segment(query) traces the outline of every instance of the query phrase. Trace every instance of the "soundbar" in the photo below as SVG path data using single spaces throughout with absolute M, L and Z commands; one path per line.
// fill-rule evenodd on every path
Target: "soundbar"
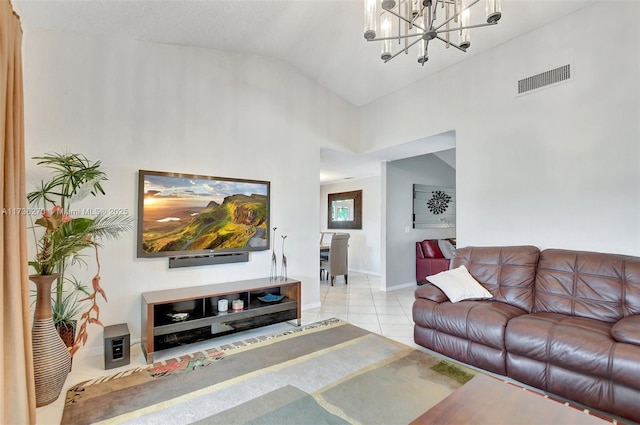
M 169 257 L 169 268 L 174 268 L 198 266 L 233 263 L 244 262 L 249 262 L 249 252 L 234 252 L 230 253 L 211 254 L 191 256 L 177 257 Z

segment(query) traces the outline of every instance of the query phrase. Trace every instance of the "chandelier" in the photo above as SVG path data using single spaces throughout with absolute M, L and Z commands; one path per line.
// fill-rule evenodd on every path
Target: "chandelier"
M 382 49 L 381 58 L 385 63 L 395 58 L 403 52 L 408 54 L 410 48 L 417 44 L 417 62 L 423 65 L 429 60 L 428 51 L 429 43 L 433 40 L 439 40 L 445 43 L 447 49 L 451 46 L 465 53 L 471 44 L 469 30 L 473 28 L 496 25 L 501 17 L 500 0 L 486 0 L 486 23 L 471 25 L 470 20 L 470 8 L 481 0 L 364 0 L 364 38 L 368 41 L 382 41 Z M 397 52 L 393 53 L 391 48 L 396 40 L 400 48 Z M 458 33 L 457 42 L 452 41 L 451 33 Z M 378 2 L 382 10 L 378 13 Z M 378 26 L 381 30 L 378 37 Z

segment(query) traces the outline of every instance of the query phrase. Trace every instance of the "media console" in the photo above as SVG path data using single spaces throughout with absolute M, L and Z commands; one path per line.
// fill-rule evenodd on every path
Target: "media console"
M 141 338 L 142 350 L 148 364 L 153 362 L 154 354 L 159 351 L 177 346 L 188 344 L 236 332 L 291 320 L 296 320 L 299 327 L 301 319 L 301 282 L 293 279 L 284 279 L 279 277 L 274 279 L 265 278 L 149 292 L 142 293 Z M 228 312 L 218 312 L 218 302 L 221 298 L 228 300 Z M 242 300 L 243 310 L 232 310 L 232 300 Z M 282 299 L 270 302 L 259 300 L 270 294 L 271 299 L 275 295 L 281 295 Z

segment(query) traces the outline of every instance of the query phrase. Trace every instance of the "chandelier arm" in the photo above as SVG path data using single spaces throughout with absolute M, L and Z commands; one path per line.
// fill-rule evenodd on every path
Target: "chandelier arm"
M 469 9 L 480 1 L 481 0 L 474 0 L 473 2 L 468 5 L 465 9 L 461 10 L 456 13 L 449 19 L 444 22 L 436 28 L 435 27 L 434 31 L 437 31 L 451 21 L 455 19 L 461 15 L 463 10 L 465 10 Z M 458 26 L 456 29 L 460 29 Z
M 450 41 L 448 41 L 445 39 L 439 36 L 436 36 L 437 39 L 449 45 L 454 47 L 459 50 L 466 53 L 466 49 L 463 48 Z
M 424 5 L 421 10 L 415 15 L 414 15 L 410 21 L 411 21 L 411 25 L 424 31 L 424 29 L 420 28 L 420 26 L 415 23 L 416 21 L 420 16 L 420 11 L 421 13 L 424 9 Z
M 391 10 L 386 10 L 384 11 L 398 18 L 407 23 L 411 24 L 415 27 L 422 31 L 425 31 L 425 29 L 418 25 L 414 23 L 412 23 L 412 20 L 409 20 L 407 19 L 403 16 Z M 480 0 L 475 0 L 478 1 Z
M 383 62 L 386 63 L 393 59 L 402 53 L 406 52 L 404 48 L 396 53 L 388 59 L 387 59 Z M 419 39 L 414 41 L 405 48 L 408 49 L 410 48 L 419 42 L 422 39 Z
M 368 42 L 376 41 L 393 40 L 406 39 L 414 37 L 418 37 L 422 38 L 422 34 L 408 34 L 404 35 L 401 35 L 389 37 L 384 37 L 371 39 L 365 40 Z
M 497 22 L 493 22 L 491 23 L 487 23 L 472 25 L 447 29 L 441 30 L 436 31 L 437 34 L 443 33 L 450 32 L 458 31 L 462 29 L 467 29 L 483 27 L 496 25 L 499 23 Z

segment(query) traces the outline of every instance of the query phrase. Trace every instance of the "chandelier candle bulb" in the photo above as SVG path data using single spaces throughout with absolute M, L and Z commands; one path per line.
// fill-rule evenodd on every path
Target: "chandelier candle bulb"
M 382 48 L 381 59 L 385 61 L 391 59 L 392 41 L 390 38 L 391 34 L 391 23 L 389 19 L 385 17 L 381 25 L 382 37 L 385 38 Z
M 420 35 L 421 39 L 418 44 L 417 57 L 417 62 L 423 65 L 428 61 L 427 48 L 427 42 L 424 38 L 424 31 L 418 30 L 418 32 Z M 416 25 L 421 26 L 419 27 L 425 28 L 424 21 L 424 16 L 418 16 L 416 20 Z
M 423 38 L 418 44 L 419 48 L 418 47 L 417 62 L 423 65 L 428 61 L 428 56 L 426 50 L 426 42 Z
M 501 6 L 499 0 L 486 0 L 486 7 L 487 23 L 493 24 L 498 22 L 501 17 Z
M 421 9 L 419 0 L 412 0 L 411 2 L 412 14 L 414 17 L 418 15 L 419 14 Z
M 457 23 L 458 23 L 458 19 L 460 12 L 459 4 L 460 0 L 454 0 L 453 4 L 454 12 L 454 22 Z
M 461 24 L 459 35 L 459 44 L 460 48 L 465 49 L 469 48 L 471 44 L 470 41 L 470 33 L 468 28 L 464 28 L 469 25 L 470 19 L 470 11 L 468 8 L 464 8 L 460 16 L 461 16 L 460 24 Z M 465 7 L 464 0 L 463 1 L 462 6 Z
M 365 0 L 364 4 L 365 12 L 365 18 L 364 37 L 366 40 L 370 40 L 375 39 L 376 35 L 377 25 L 377 0 Z

